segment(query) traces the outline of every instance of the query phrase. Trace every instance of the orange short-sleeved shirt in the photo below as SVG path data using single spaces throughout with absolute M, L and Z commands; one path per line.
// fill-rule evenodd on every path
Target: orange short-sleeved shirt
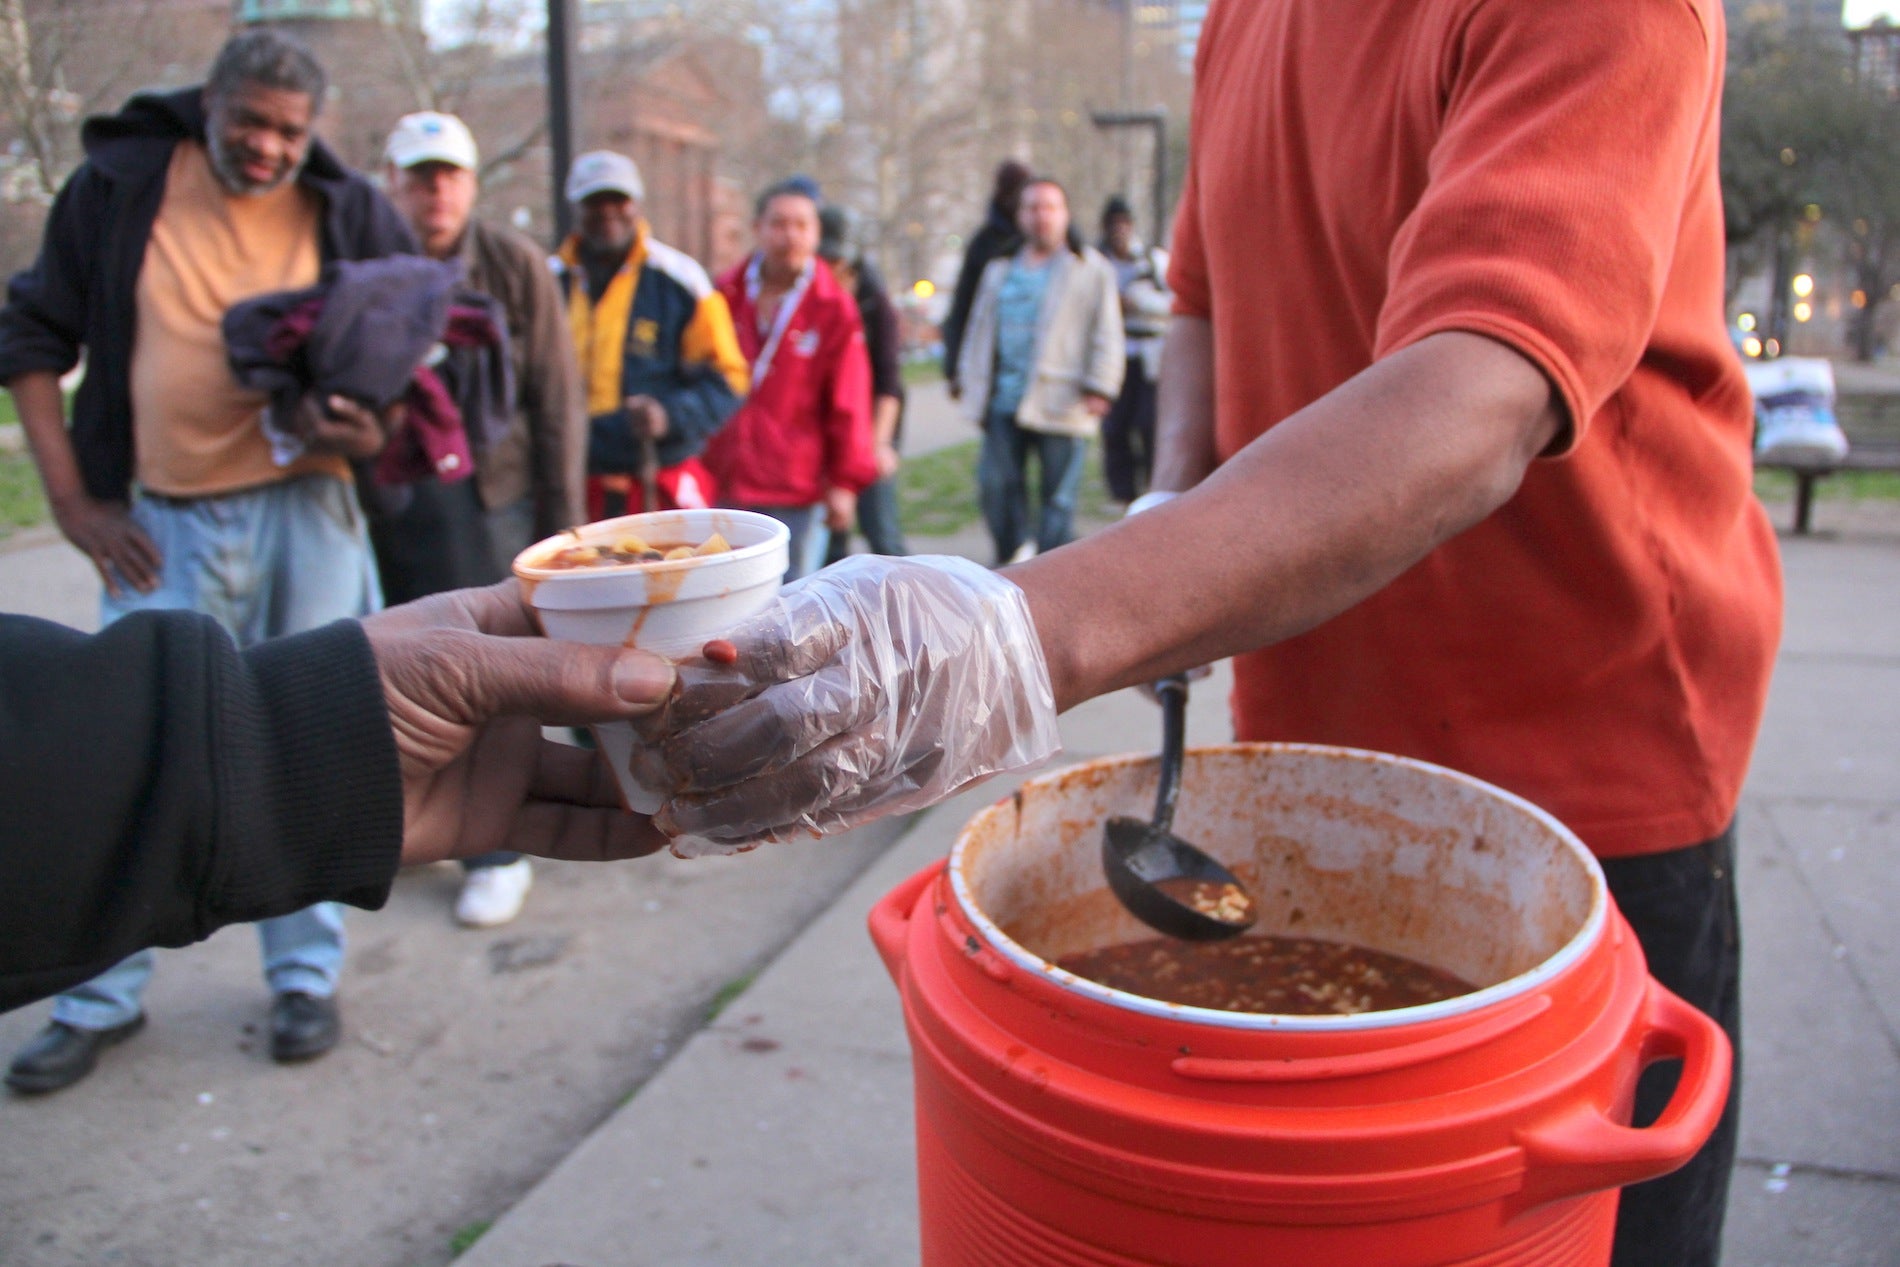
M 1363 0 L 1346 11 L 1323 0 L 1230 0 L 1211 9 L 1198 50 L 1190 170 L 1177 220 L 1171 278 L 1178 310 L 1213 322 L 1217 443 L 1225 457 L 1382 357 L 1438 331 L 1472 331 L 1508 343 L 1547 373 L 1572 420 L 1560 454 L 1535 462 L 1512 500 L 1362 604 L 1309 633 L 1236 660 L 1235 724 L 1241 737 L 1335 743 L 1400 753 L 1462 769 L 1544 805 L 1606 857 L 1676 848 L 1717 834 L 1732 816 L 1759 724 L 1780 627 L 1780 577 L 1774 533 L 1751 491 L 1750 400 L 1723 316 L 1723 226 L 1716 160 L 1724 34 L 1721 6 L 1705 0 L 1610 0 L 1589 6 L 1534 0 Z

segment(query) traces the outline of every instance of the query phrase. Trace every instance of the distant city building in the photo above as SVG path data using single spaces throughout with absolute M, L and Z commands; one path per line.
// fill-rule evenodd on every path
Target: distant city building
M 1884 89 L 1891 98 L 1900 97 L 1900 27 L 1884 16 L 1865 27 L 1850 28 L 1846 34 L 1853 48 L 1856 73 L 1862 82 Z
M 421 0 L 239 0 L 235 7 L 237 21 L 247 24 L 270 21 L 293 20 L 349 19 L 388 20 L 397 25 L 420 27 Z
M 1134 6 L 1134 17 L 1137 28 L 1145 32 L 1152 32 L 1171 42 L 1185 65 L 1191 65 L 1201 29 L 1209 6 L 1207 0 L 1125 0 Z
M 1729 26 L 1733 28 L 1747 21 L 1755 21 L 1771 17 L 1780 17 L 1793 26 L 1840 29 L 1844 26 L 1845 0 L 1725 0 L 1724 7 Z

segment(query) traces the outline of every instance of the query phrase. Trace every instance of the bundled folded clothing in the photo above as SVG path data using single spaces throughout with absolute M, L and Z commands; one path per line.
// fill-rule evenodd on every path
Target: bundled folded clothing
M 474 474 L 474 450 L 499 441 L 508 429 L 513 387 L 504 316 L 497 300 L 463 286 L 461 265 L 412 255 L 375 260 L 333 262 L 313 287 L 262 295 L 234 306 L 222 321 L 228 358 L 238 381 L 270 395 L 264 423 L 276 462 L 287 465 L 305 450 L 295 415 L 303 397 L 340 395 L 378 412 L 403 401 L 405 422 L 375 463 L 373 478 L 378 485 L 398 486 L 431 479 L 454 483 Z

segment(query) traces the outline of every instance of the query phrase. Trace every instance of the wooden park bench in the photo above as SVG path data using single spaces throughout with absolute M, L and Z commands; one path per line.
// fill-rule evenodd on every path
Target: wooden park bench
M 1792 474 L 1796 482 L 1793 533 L 1806 536 L 1810 530 L 1814 486 L 1825 477 L 1845 471 L 1866 470 L 1900 471 L 1900 439 L 1868 439 L 1854 438 L 1847 453 L 1842 459 L 1815 463 L 1756 457 L 1756 469 L 1786 470 Z

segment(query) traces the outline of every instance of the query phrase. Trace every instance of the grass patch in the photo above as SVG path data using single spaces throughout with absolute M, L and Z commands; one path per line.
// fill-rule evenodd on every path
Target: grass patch
M 43 524 L 49 520 L 50 514 L 34 463 L 27 453 L 0 452 L 0 538 L 18 530 Z
M 899 516 L 906 533 L 931 537 L 953 536 L 979 519 L 975 478 L 978 441 L 970 441 L 905 460 L 899 470 Z
M 1900 500 L 1900 471 L 1850 470 L 1835 473 L 1817 481 L 1815 487 L 1816 499 L 1830 501 L 1863 500 Z M 1759 470 L 1754 473 L 1754 487 L 1758 497 L 1772 501 L 1792 501 L 1795 495 L 1795 479 L 1792 473 L 1781 470 Z
M 900 367 L 902 380 L 907 387 L 918 387 L 934 384 L 944 380 L 941 358 L 934 355 L 929 357 L 909 358 L 902 361 Z
M 492 1226 L 492 1220 L 476 1220 L 465 1225 L 454 1232 L 450 1238 L 449 1247 L 452 1256 L 458 1257 L 474 1245 Z
M 706 1021 L 709 1025 L 729 1006 L 749 988 L 755 978 L 751 974 L 729 981 L 720 987 L 707 1006 Z
M 906 460 L 899 472 L 899 512 L 905 533 L 922 537 L 953 536 L 978 523 L 981 517 L 976 478 L 980 441 L 973 440 Z M 1077 497 L 1076 518 L 1078 532 L 1099 522 L 1113 519 L 1101 470 L 1099 444 L 1091 441 L 1086 448 L 1082 481 Z M 1030 468 L 1032 512 L 1037 488 L 1038 471 L 1033 461 Z

